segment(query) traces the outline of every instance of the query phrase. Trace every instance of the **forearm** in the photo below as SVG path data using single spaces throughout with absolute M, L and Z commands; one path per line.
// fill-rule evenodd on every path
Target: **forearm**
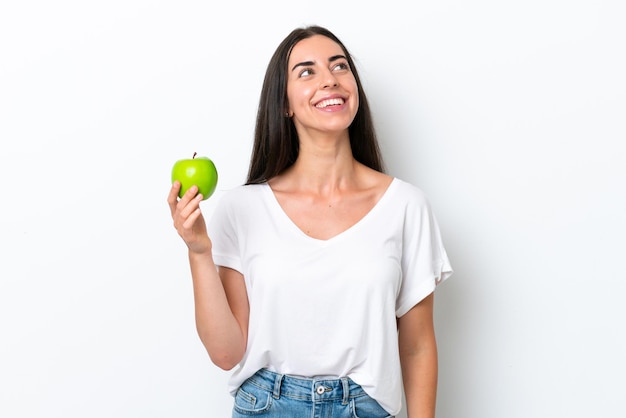
M 401 359 L 408 418 L 435 418 L 435 413 L 436 397 L 438 374 L 438 360 L 436 344 L 433 341 L 425 347 L 420 347 L 419 350 L 401 353 Z
M 189 259 L 193 284 L 196 326 L 198 334 L 212 361 L 219 367 L 227 370 L 239 363 L 245 351 L 246 339 L 241 326 L 238 322 L 229 304 L 226 293 L 211 254 L 197 254 L 189 251 Z

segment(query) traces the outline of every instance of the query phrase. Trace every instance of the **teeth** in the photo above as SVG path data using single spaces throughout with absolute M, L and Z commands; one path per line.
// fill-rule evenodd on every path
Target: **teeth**
M 325 100 L 321 102 L 316 105 L 317 108 L 324 108 L 331 105 L 342 105 L 344 102 L 344 100 L 340 98 L 334 98 L 336 99 L 331 99 Z

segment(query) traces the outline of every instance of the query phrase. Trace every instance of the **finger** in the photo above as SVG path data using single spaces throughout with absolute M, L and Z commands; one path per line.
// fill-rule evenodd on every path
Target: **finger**
M 183 224 L 183 228 L 188 229 L 192 229 L 196 221 L 201 215 L 202 213 L 200 207 L 197 207 L 187 218 L 184 222 Z
M 187 201 L 189 201 L 195 197 L 198 193 L 199 189 L 198 190 L 198 186 L 194 185 L 187 190 L 181 199 L 183 199 Z
M 196 197 L 199 191 L 199 189 L 196 185 L 192 185 L 183 195 L 180 199 L 180 200 L 186 204 Z
M 180 182 L 179 181 L 175 181 L 170 189 L 167 199 L 168 204 L 170 208 L 172 215 L 175 212 L 178 200 L 178 196 L 181 186 Z
M 195 208 L 185 211 L 189 203 L 193 201 L 194 196 L 196 195 L 198 190 L 197 186 L 193 186 L 188 189 L 183 196 L 179 198 L 177 197 L 180 192 L 180 188 L 183 186 L 173 186 L 172 189 L 177 189 L 178 191 L 177 195 L 171 198 L 175 200 L 171 203 L 172 217 L 176 217 L 176 214 L 186 216 Z
M 202 194 L 196 194 L 190 201 L 186 200 L 190 197 L 186 193 L 183 197 L 178 204 L 179 215 L 184 218 L 188 218 L 195 210 L 199 208 L 200 203 L 202 199 Z

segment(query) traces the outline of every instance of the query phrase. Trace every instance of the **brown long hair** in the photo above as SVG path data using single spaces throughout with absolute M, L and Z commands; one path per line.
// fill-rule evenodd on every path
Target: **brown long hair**
M 280 44 L 274 53 L 268 65 L 262 87 L 257 115 L 252 154 L 246 184 L 256 184 L 265 182 L 282 172 L 296 161 L 299 151 L 299 139 L 294 125 L 291 119 L 284 115 L 288 108 L 287 91 L 287 69 L 289 56 L 294 45 L 300 41 L 316 35 L 322 35 L 336 42 L 343 50 L 356 81 L 359 98 L 359 107 L 355 117 L 349 128 L 350 143 L 354 158 L 361 163 L 380 172 L 385 171 L 371 113 L 365 93 L 352 58 L 344 44 L 332 33 L 327 29 L 319 26 L 309 26 L 293 30 Z

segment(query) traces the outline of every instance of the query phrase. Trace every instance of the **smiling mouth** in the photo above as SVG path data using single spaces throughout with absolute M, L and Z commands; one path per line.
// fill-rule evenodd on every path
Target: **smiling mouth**
M 330 99 L 324 100 L 315 105 L 316 108 L 321 108 L 321 109 L 325 108 L 329 106 L 342 105 L 344 104 L 344 100 L 341 98 L 332 98 L 334 99 Z

